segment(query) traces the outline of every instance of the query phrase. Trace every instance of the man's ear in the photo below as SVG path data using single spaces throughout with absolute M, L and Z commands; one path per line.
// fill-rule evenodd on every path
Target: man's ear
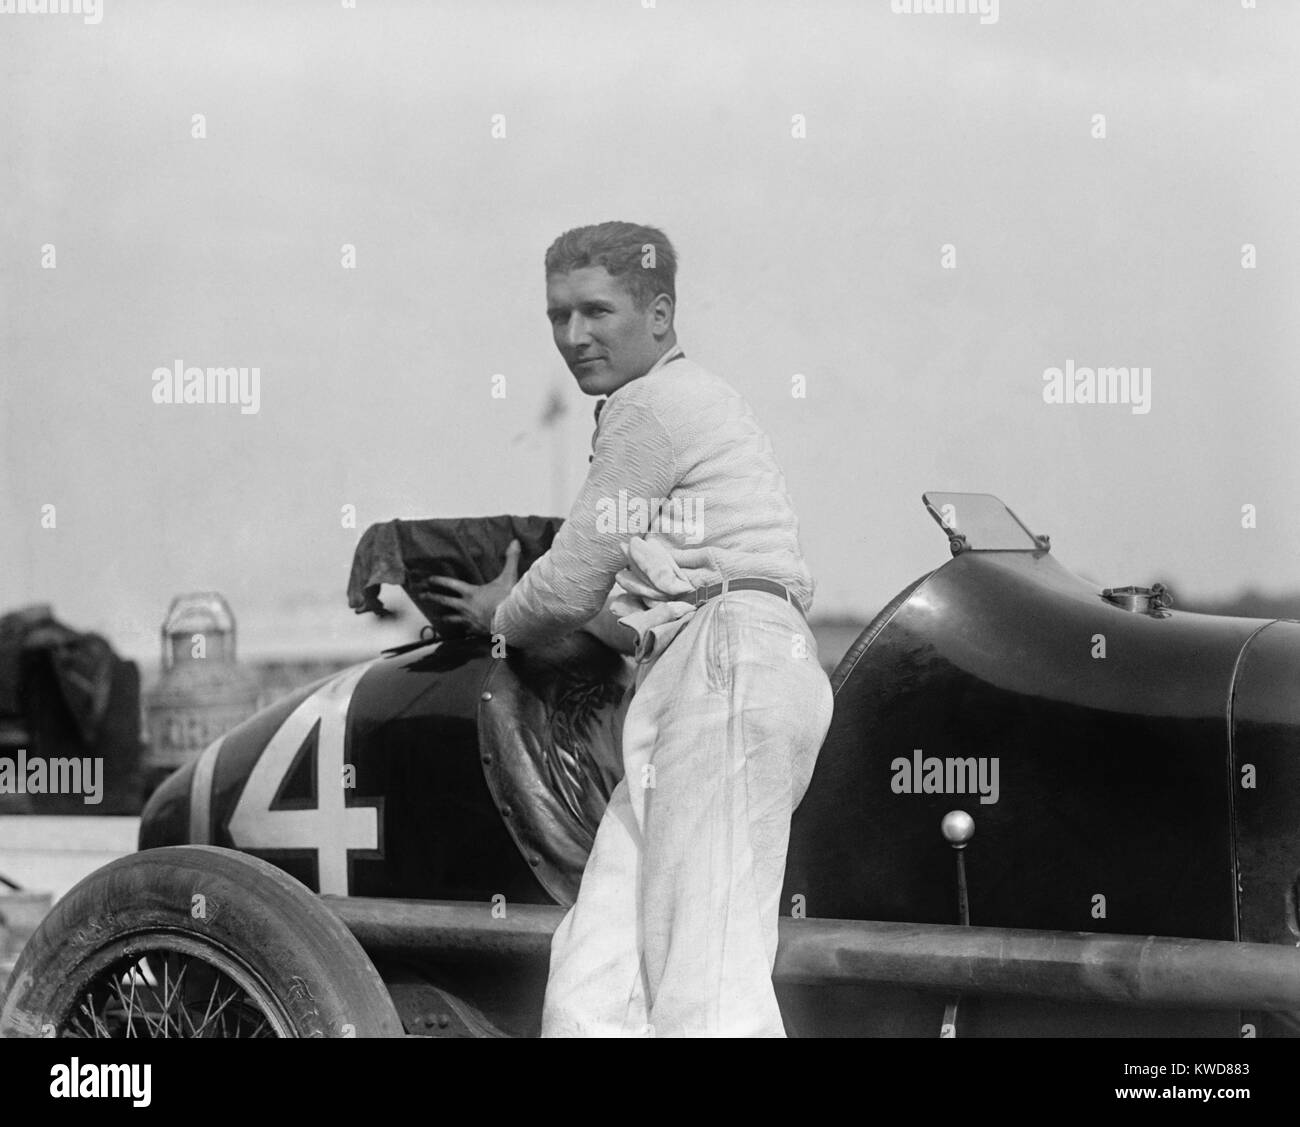
M 652 333 L 657 337 L 664 336 L 673 329 L 674 311 L 674 299 L 667 294 L 661 293 L 654 298 L 649 307 Z

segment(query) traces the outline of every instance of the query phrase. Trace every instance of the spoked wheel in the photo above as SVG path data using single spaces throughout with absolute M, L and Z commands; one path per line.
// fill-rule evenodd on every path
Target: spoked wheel
M 54 1036 L 89 1038 L 269 1038 L 293 1036 L 291 1022 L 265 983 L 228 954 L 178 935 L 147 935 L 109 946 L 96 961 L 105 964 L 71 1000 L 68 1012 L 51 1023 Z
M 62 899 L 32 936 L 14 968 L 0 1011 L 0 1036 L 167 1039 L 403 1036 L 403 1028 L 381 977 L 347 928 L 308 888 L 262 860 L 228 850 L 191 846 L 151 850 L 116 861 L 88 877 Z

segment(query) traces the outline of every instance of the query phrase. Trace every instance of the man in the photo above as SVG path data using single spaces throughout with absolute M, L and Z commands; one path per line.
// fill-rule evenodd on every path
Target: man
M 815 588 L 799 548 L 796 519 L 768 439 L 733 388 L 684 356 L 674 333 L 676 253 L 661 230 L 627 223 L 605 223 L 566 232 L 546 254 L 547 313 L 557 347 L 585 395 L 603 396 L 588 477 L 552 548 L 515 584 L 515 546 L 500 577 L 485 586 L 442 580 L 455 594 L 438 598 L 471 627 L 522 648 L 583 626 L 638 658 L 635 685 L 623 726 L 624 774 L 601 821 L 577 900 L 554 935 L 542 1035 L 785 1035 L 771 980 L 791 813 L 805 791 L 831 717 L 832 694 L 805 619 Z

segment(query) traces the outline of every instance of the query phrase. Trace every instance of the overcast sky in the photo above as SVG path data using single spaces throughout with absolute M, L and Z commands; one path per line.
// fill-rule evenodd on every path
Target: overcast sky
M 343 596 L 353 547 L 364 526 L 387 518 L 565 512 L 586 470 L 592 411 L 553 350 L 544 313 L 542 252 L 562 229 L 615 217 L 663 226 L 680 250 L 678 332 L 687 353 L 733 384 L 752 404 L 783 466 L 818 589 L 815 613 L 868 616 L 905 584 L 948 558 L 946 543 L 919 503 L 926 488 L 995 492 L 1052 543 L 1062 563 L 1105 584 L 1165 580 L 1194 595 L 1300 588 L 1298 293 L 1300 126 L 1300 5 L 1279 0 L 1002 1 L 994 23 L 973 15 L 896 15 L 889 1 L 561 0 L 458 3 L 105 1 L 98 25 L 72 14 L 0 14 L 0 611 L 44 600 L 70 625 L 103 631 L 132 656 L 156 657 L 156 630 L 173 593 L 215 587 L 234 605 L 246 651 L 373 647 L 380 634 L 350 612 Z M 152 372 L 175 365 L 258 367 L 260 407 L 155 404 Z M 1044 403 L 1044 370 L 1068 365 L 1150 368 L 1150 406 Z M 565 466 L 559 504 L 541 408 L 554 387 L 569 404 L 557 440 Z M 341 527 L 344 505 L 356 506 L 358 528 Z M 343 268 L 342 245 L 356 246 L 356 269 Z M 493 375 L 506 376 L 506 398 L 491 397 Z

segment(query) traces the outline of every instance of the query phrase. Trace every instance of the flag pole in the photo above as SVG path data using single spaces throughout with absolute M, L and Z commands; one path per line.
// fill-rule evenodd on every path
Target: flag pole
M 553 386 L 549 394 L 540 420 L 542 428 L 550 431 L 551 441 L 551 515 L 562 516 L 568 512 L 565 491 L 566 480 L 562 434 L 559 422 L 567 413 L 567 407 L 561 389 Z

